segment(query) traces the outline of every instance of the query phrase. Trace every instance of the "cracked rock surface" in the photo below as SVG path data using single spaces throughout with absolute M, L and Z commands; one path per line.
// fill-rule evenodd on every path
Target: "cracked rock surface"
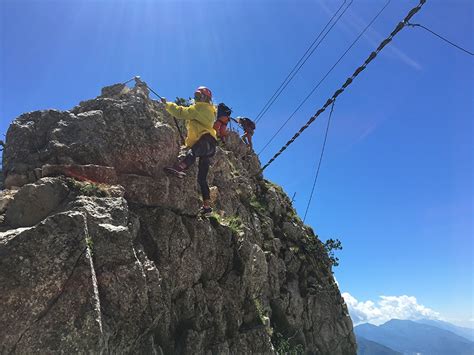
M 120 84 L 103 89 L 101 96 L 81 103 L 70 111 L 47 110 L 24 114 L 12 123 L 8 131 L 3 160 L 5 190 L 0 192 L 0 354 L 48 353 L 165 354 L 275 354 L 285 346 L 297 352 L 311 354 L 356 354 L 356 347 L 351 320 L 332 274 L 330 262 L 322 244 L 312 230 L 301 222 L 283 189 L 261 178 L 258 158 L 232 133 L 226 146 L 218 148 L 209 177 L 216 212 L 209 220 L 195 216 L 200 203 L 194 167 L 182 181 L 163 174 L 163 167 L 174 162 L 179 153 L 179 135 L 172 119 L 158 102 L 149 99 L 142 86 L 129 89 Z

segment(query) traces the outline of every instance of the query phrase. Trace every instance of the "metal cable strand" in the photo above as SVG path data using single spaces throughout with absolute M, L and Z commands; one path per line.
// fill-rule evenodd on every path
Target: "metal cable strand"
M 150 91 L 154 94 L 160 99 L 162 99 L 162 96 L 161 96 L 154 91 L 153 89 L 148 86 L 148 84 L 146 84 L 146 85 Z
M 311 202 L 320 170 L 321 165 L 324 153 L 330 125 L 331 119 L 333 112 L 335 103 L 335 99 L 332 103 L 327 125 L 321 153 L 318 164 L 316 174 L 314 179 L 310 196 L 305 212 L 303 220 L 303 224 L 305 222 L 306 218 Z
M 347 1 L 348 0 L 344 0 L 344 1 L 325 26 L 320 32 L 311 44 L 303 55 L 298 61 L 283 81 L 278 88 L 268 100 L 260 111 L 257 115 L 255 121 L 257 124 L 260 119 L 260 117 L 262 113 L 270 102 L 275 96 L 298 66 L 314 45 L 332 21 L 337 14 Z
M 266 113 L 281 94 L 302 67 L 315 51 L 337 23 L 338 23 L 340 19 L 345 13 L 352 4 L 354 0 L 352 0 L 348 5 L 338 17 L 321 39 L 318 44 L 314 47 L 306 58 L 299 66 L 296 71 L 292 74 L 287 82 L 282 83 L 281 90 L 279 90 L 274 94 L 275 98 L 268 100 L 271 101 L 266 108 L 262 109 L 261 114 L 258 115 L 261 116 L 256 118 L 256 124 Z M 339 10 L 339 8 L 337 11 L 322 31 L 322 33 L 332 20 Z M 340 6 L 342 7 L 345 2 Z
M 127 84 L 136 78 L 141 78 L 138 76 L 136 76 L 122 83 L 122 85 L 126 85 Z
M 369 23 L 363 30 L 346 50 L 324 76 L 297 107 L 284 123 L 278 129 L 265 145 L 258 153 L 259 156 L 270 144 L 279 133 L 294 116 L 304 104 L 312 95 L 319 87 L 334 69 L 350 50 L 359 40 L 362 36 L 367 30 L 375 21 L 390 3 L 392 0 L 388 0 L 381 10 L 377 13 Z
M 361 66 L 356 69 L 352 76 L 348 78 L 341 88 L 334 92 L 333 96 L 327 100 L 327 101 L 308 121 L 266 164 L 262 167 L 261 171 L 263 171 L 295 141 L 303 131 L 307 129 L 311 123 L 313 123 L 321 113 L 325 111 L 328 106 L 339 96 L 368 65 L 388 43 L 390 43 L 395 36 L 404 28 L 409 21 L 422 7 L 426 2 L 426 0 L 420 0 L 419 4 L 411 10 L 407 15 L 395 28 L 386 39 L 381 42 L 375 51 L 373 51 Z
M 173 115 L 173 119 L 176 127 L 178 131 L 179 135 L 181 139 L 181 144 L 183 144 L 185 143 L 185 139 L 180 127 L 179 126 L 179 125 L 176 118 Z M 148 84 L 145 84 L 150 91 L 154 94 L 160 99 L 162 99 L 162 96 L 161 96 L 150 87 L 149 86 Z
M 414 27 L 420 27 L 431 33 L 449 44 L 461 50 L 470 55 L 474 56 L 474 53 L 471 52 L 457 45 L 445 38 L 426 27 L 420 24 L 418 24 L 406 23 L 407 26 Z

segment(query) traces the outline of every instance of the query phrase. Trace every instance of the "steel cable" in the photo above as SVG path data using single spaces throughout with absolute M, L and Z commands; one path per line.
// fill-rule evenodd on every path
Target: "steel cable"
M 408 23 L 405 25 L 412 27 L 420 27 L 431 33 L 449 44 L 468 54 L 472 56 L 474 56 L 474 53 L 467 50 L 455 44 L 442 36 L 438 34 L 426 27 L 420 24 L 416 24 Z
M 256 124 L 261 119 L 270 108 L 284 90 L 311 56 L 334 27 L 352 4 L 353 0 L 347 6 L 317 44 L 311 51 L 311 49 L 321 36 L 337 14 L 344 5 L 347 0 L 346 0 L 333 15 L 326 25 L 313 42 L 308 48 L 304 55 L 300 59 L 287 76 L 280 86 L 274 93 L 264 106 L 260 112 L 257 116 L 255 120 Z M 310 53 L 305 59 L 305 57 L 308 52 Z
M 384 6 L 375 16 L 357 37 L 329 70 L 324 76 L 297 107 L 284 123 L 283 123 L 270 139 L 258 153 L 259 156 L 269 145 L 280 132 L 312 95 L 319 87 L 334 69 L 350 50 L 359 40 L 362 36 L 373 23 L 376 20 L 389 4 L 392 0 L 388 0 Z
M 320 156 L 319 161 L 317 167 L 316 174 L 313 183 L 312 188 L 305 212 L 303 220 L 304 223 L 306 219 L 306 218 L 311 202 L 315 188 L 319 174 L 320 170 L 321 164 L 325 150 L 326 143 L 332 115 L 334 109 L 335 101 L 333 101 L 332 104 L 326 128 L 324 139 Z
M 353 81 L 376 57 L 381 50 L 404 28 L 409 21 L 422 7 L 426 2 L 426 0 L 420 0 L 419 4 L 416 7 L 412 8 L 402 21 L 398 23 L 398 24 L 388 37 L 382 41 L 376 49 L 376 50 L 371 53 L 362 65 L 357 68 L 354 72 L 339 89 L 335 91 L 331 98 L 329 98 L 325 104 L 311 117 L 305 125 L 301 127 L 299 131 L 268 161 L 262 168 L 261 171 L 265 170 L 268 166 L 284 152 L 301 134 L 304 131 L 317 119 L 320 114 L 326 110 L 326 109 Z

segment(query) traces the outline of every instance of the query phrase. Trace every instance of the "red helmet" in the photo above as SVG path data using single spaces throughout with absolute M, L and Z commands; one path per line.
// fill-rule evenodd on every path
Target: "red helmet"
M 211 90 L 204 86 L 201 86 L 197 88 L 194 94 L 196 98 L 201 99 L 201 98 L 205 98 L 207 101 L 211 101 L 212 99 L 212 94 Z

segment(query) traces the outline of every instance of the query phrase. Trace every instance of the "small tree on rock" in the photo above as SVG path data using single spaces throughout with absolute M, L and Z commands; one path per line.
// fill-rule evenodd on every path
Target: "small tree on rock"
M 332 266 L 334 267 L 339 265 L 339 260 L 335 255 L 335 251 L 338 250 L 342 250 L 342 244 L 340 240 L 338 239 L 331 239 L 333 238 L 329 239 L 324 243 L 324 247 L 327 253 L 327 255 Z

